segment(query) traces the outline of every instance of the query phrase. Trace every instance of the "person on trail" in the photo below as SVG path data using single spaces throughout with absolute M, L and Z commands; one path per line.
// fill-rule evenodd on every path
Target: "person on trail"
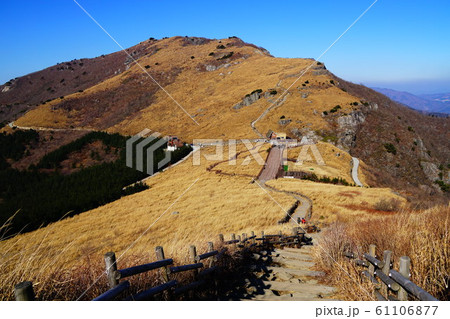
M 301 221 L 302 224 L 306 224 L 306 222 L 305 218 L 302 218 Z

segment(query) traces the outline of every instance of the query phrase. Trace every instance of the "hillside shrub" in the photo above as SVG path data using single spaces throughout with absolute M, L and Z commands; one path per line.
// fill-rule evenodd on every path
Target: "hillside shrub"
M 340 105 L 336 105 L 336 106 L 332 108 L 329 112 L 332 113 L 334 113 L 337 112 L 340 108 L 341 110 L 341 106 Z
M 374 204 L 374 209 L 381 211 L 391 212 L 396 211 L 397 211 L 400 209 L 401 203 L 399 200 L 393 199 L 382 199 L 380 200 Z
M 396 155 L 397 151 L 395 147 L 392 143 L 385 143 L 384 146 L 387 152 Z
M 216 59 L 218 60 L 222 60 L 230 58 L 232 55 L 233 57 L 234 52 L 232 51 L 219 58 Z
M 436 180 L 435 182 L 440 188 L 443 192 L 449 192 L 450 190 L 450 184 L 448 184 L 441 180 Z M 442 174 L 441 172 L 440 174 Z

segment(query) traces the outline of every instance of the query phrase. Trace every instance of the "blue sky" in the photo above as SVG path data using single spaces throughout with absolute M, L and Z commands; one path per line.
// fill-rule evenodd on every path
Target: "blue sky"
M 248 42 L 264 47 L 277 57 L 317 57 L 375 0 L 254 1 L 157 1 L 77 0 L 125 48 L 151 37 L 159 38 L 178 35 L 199 36 L 211 38 L 222 38 L 234 35 Z M 363 18 L 329 51 L 321 59 L 330 71 L 343 78 L 354 82 L 409 91 L 413 93 L 435 93 L 450 92 L 450 1 L 440 0 L 419 1 L 415 0 L 379 0 Z M 116 44 L 71 0 L 23 0 L 3 1 L 0 11 L 0 82 L 38 70 L 60 62 L 80 58 L 93 57 L 119 50 Z

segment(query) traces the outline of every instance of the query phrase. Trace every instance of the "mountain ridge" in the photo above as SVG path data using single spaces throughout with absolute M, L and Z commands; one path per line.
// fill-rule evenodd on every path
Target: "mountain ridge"
M 127 70 L 115 74 L 110 70 L 104 73 L 104 79 L 78 92 L 34 106 L 23 115 L 18 114 L 17 125 L 59 128 L 86 128 L 133 135 L 147 128 L 169 135 L 176 135 L 189 142 L 199 138 L 226 139 L 257 137 L 250 124 L 256 119 L 283 94 L 283 103 L 273 108 L 255 126 L 263 134 L 270 130 L 285 132 L 293 138 L 308 137 L 315 141 L 324 141 L 335 145 L 368 163 L 373 174 L 372 185 L 394 186 L 397 190 L 421 187 L 429 194 L 438 194 L 441 190 L 433 183 L 437 177 L 438 167 L 447 167 L 449 141 L 448 119 L 435 119 L 411 110 L 370 89 L 340 79 L 327 70 L 323 63 L 309 59 L 296 59 L 274 58 L 267 50 L 234 37 L 223 39 L 210 39 L 194 37 L 174 37 L 159 40 L 151 39 L 132 47 L 142 49 L 136 54 L 137 60 L 192 117 L 187 116 L 133 61 L 126 64 L 126 57 L 117 58 Z M 20 87 L 11 86 L 6 96 L 12 96 L 9 92 L 20 91 Z M 5 92 L 0 94 L 0 101 L 6 101 Z M 445 179 L 448 173 L 445 168 L 442 172 Z M 101 65 L 104 58 L 94 60 Z M 69 68 L 68 72 L 77 73 Z M 290 86 L 297 79 L 296 85 Z
M 445 102 L 430 98 L 433 96 L 441 96 L 445 94 L 415 95 L 411 93 L 403 91 L 397 91 L 392 89 L 373 87 L 372 89 L 385 95 L 397 102 L 404 104 L 412 108 L 423 112 L 432 113 L 441 113 L 450 114 L 450 102 Z

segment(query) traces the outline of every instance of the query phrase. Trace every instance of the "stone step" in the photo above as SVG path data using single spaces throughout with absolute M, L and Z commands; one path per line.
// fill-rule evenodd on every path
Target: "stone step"
M 301 293 L 305 294 L 306 293 L 316 295 L 323 295 L 321 296 L 333 294 L 336 290 L 335 288 L 327 286 L 314 284 L 298 283 L 283 282 L 271 281 L 265 281 L 263 282 L 267 289 L 282 292 Z
M 275 256 L 278 255 L 278 257 L 282 257 L 288 259 L 297 259 L 306 261 L 310 261 L 314 259 L 308 254 L 301 254 L 289 252 L 279 251 L 280 252 L 276 252 Z
M 269 266 L 271 267 L 267 267 L 268 270 L 273 272 L 275 274 L 282 273 L 286 273 L 294 277 L 320 277 L 325 275 L 323 272 L 310 270 L 302 269 L 295 269 L 279 267 Z
M 288 268 L 300 269 L 304 269 L 308 270 L 316 264 L 314 262 L 291 259 L 287 259 L 278 257 L 274 258 L 273 257 L 273 261 L 278 264 L 286 266 Z
M 315 246 L 311 246 L 307 245 L 309 246 L 303 246 L 300 248 L 298 248 L 284 247 L 283 250 L 286 251 L 294 253 L 298 253 L 303 254 L 301 253 L 308 254 L 309 254 L 312 247 L 314 247 Z
M 301 294 L 296 293 L 292 294 L 287 294 L 278 296 L 274 295 L 258 295 L 249 300 L 256 301 L 325 301 L 332 300 L 334 299 L 325 298 L 321 298 L 316 295 L 312 294 Z

